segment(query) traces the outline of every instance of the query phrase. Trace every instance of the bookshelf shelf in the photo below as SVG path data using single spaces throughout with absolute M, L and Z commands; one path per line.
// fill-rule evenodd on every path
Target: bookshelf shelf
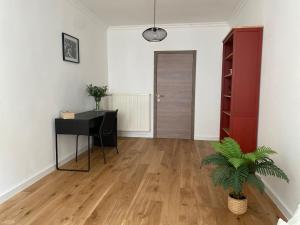
M 224 114 L 228 116 L 231 116 L 231 113 L 228 111 L 223 111 Z
M 223 128 L 223 130 L 230 138 L 230 135 L 229 128 Z
M 232 76 L 232 74 L 228 74 L 223 77 L 227 78 L 231 78 Z
M 233 57 L 233 53 L 228 54 L 225 58 L 225 60 L 231 60 Z

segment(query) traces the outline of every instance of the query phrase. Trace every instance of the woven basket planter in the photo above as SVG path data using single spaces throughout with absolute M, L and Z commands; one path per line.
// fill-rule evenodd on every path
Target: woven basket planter
M 247 208 L 248 202 L 246 198 L 241 200 L 233 198 L 229 195 L 228 198 L 228 207 L 231 212 L 237 215 L 241 215 L 246 213 L 247 212 Z

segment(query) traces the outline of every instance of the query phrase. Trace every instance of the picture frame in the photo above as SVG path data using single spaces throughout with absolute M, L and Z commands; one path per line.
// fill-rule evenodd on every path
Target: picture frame
M 80 58 L 79 43 L 79 39 L 68 34 L 64 33 L 62 33 L 62 42 L 63 60 L 65 61 L 78 64 L 80 63 Z

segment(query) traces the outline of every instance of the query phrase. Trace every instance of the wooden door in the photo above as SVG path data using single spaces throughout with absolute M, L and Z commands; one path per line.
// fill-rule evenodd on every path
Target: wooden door
M 155 95 L 154 99 L 155 105 L 155 122 L 154 120 L 155 137 L 160 138 L 169 138 L 190 139 L 194 139 L 194 106 L 195 84 L 196 51 L 177 51 L 175 52 L 155 52 Z

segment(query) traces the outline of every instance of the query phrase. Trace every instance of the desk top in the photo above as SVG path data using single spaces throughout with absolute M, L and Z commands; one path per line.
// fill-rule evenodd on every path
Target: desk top
M 101 117 L 103 117 L 106 111 L 88 111 L 86 112 L 76 113 L 74 119 L 69 119 L 57 118 L 54 120 L 58 121 L 62 121 L 60 120 L 67 121 L 75 121 L 73 120 L 79 121 L 77 120 L 82 121 L 87 121 L 95 119 Z
M 75 119 L 78 120 L 89 120 L 94 119 L 99 117 L 103 117 L 105 113 L 105 111 L 86 111 L 88 112 L 84 112 L 75 114 Z

